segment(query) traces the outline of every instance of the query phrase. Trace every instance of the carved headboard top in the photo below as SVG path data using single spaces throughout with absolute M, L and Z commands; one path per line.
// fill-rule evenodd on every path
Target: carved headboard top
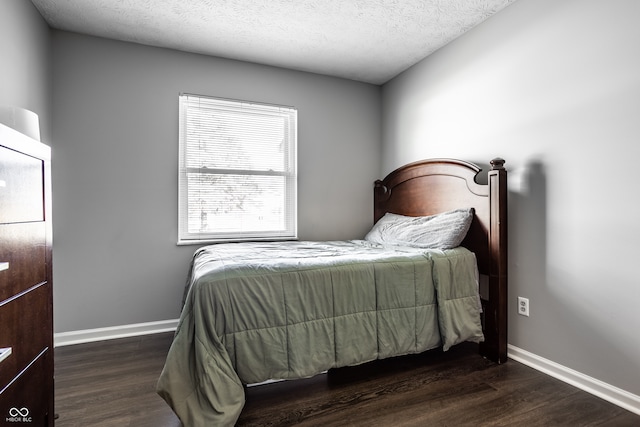
M 374 222 L 376 222 L 387 212 L 411 216 L 432 215 L 460 208 L 474 208 L 475 216 L 471 228 L 463 245 L 476 253 L 481 271 L 488 270 L 489 233 L 491 229 L 492 203 L 506 210 L 506 172 L 503 159 L 497 158 L 491 161 L 492 168 L 488 176 L 504 174 L 502 194 L 500 188 L 492 188 L 492 177 L 487 184 L 479 184 L 476 179 L 482 168 L 472 163 L 460 160 L 448 159 L 430 159 L 411 163 L 394 170 L 383 179 L 375 181 L 374 196 Z M 505 203 L 503 207 L 500 203 L 501 195 Z

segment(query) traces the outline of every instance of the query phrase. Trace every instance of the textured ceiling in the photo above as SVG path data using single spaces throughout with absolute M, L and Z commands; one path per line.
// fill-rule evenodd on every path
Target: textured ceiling
M 377 84 L 384 83 L 516 0 L 31 0 L 52 28 L 119 40 L 324 74 Z

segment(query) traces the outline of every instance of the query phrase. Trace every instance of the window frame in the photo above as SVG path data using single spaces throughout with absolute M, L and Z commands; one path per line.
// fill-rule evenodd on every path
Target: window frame
M 179 104 L 178 209 L 178 245 L 184 245 L 244 241 L 264 241 L 297 240 L 297 109 L 293 107 L 249 101 L 190 94 L 179 94 Z M 251 114 L 258 112 L 262 114 L 284 117 L 286 129 L 285 134 L 286 142 L 283 151 L 285 167 L 283 171 L 227 168 L 187 167 L 189 157 L 187 153 L 188 111 L 197 102 L 204 102 L 207 108 L 215 109 L 218 105 L 223 111 L 237 111 L 239 116 L 245 111 Z M 186 174 L 199 174 L 281 176 L 284 178 L 284 229 L 260 231 L 237 231 L 189 232 L 189 216 L 188 195 L 189 181 Z

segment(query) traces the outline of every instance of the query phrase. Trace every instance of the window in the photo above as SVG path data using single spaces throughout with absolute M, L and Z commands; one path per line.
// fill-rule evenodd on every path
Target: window
M 297 194 L 296 148 L 297 144 L 297 112 L 294 108 L 190 95 L 179 96 L 179 244 L 242 240 L 281 240 L 297 238 L 296 200 Z

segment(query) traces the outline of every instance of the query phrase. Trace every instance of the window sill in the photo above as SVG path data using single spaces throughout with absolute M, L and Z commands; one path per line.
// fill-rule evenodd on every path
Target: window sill
M 178 246 L 208 245 L 212 244 L 227 243 L 252 242 L 273 242 L 292 241 L 296 241 L 299 239 L 296 237 L 285 237 L 279 238 L 271 237 L 265 238 L 243 238 L 231 239 L 233 238 L 225 239 L 213 239 L 191 240 L 180 240 L 175 244 Z

